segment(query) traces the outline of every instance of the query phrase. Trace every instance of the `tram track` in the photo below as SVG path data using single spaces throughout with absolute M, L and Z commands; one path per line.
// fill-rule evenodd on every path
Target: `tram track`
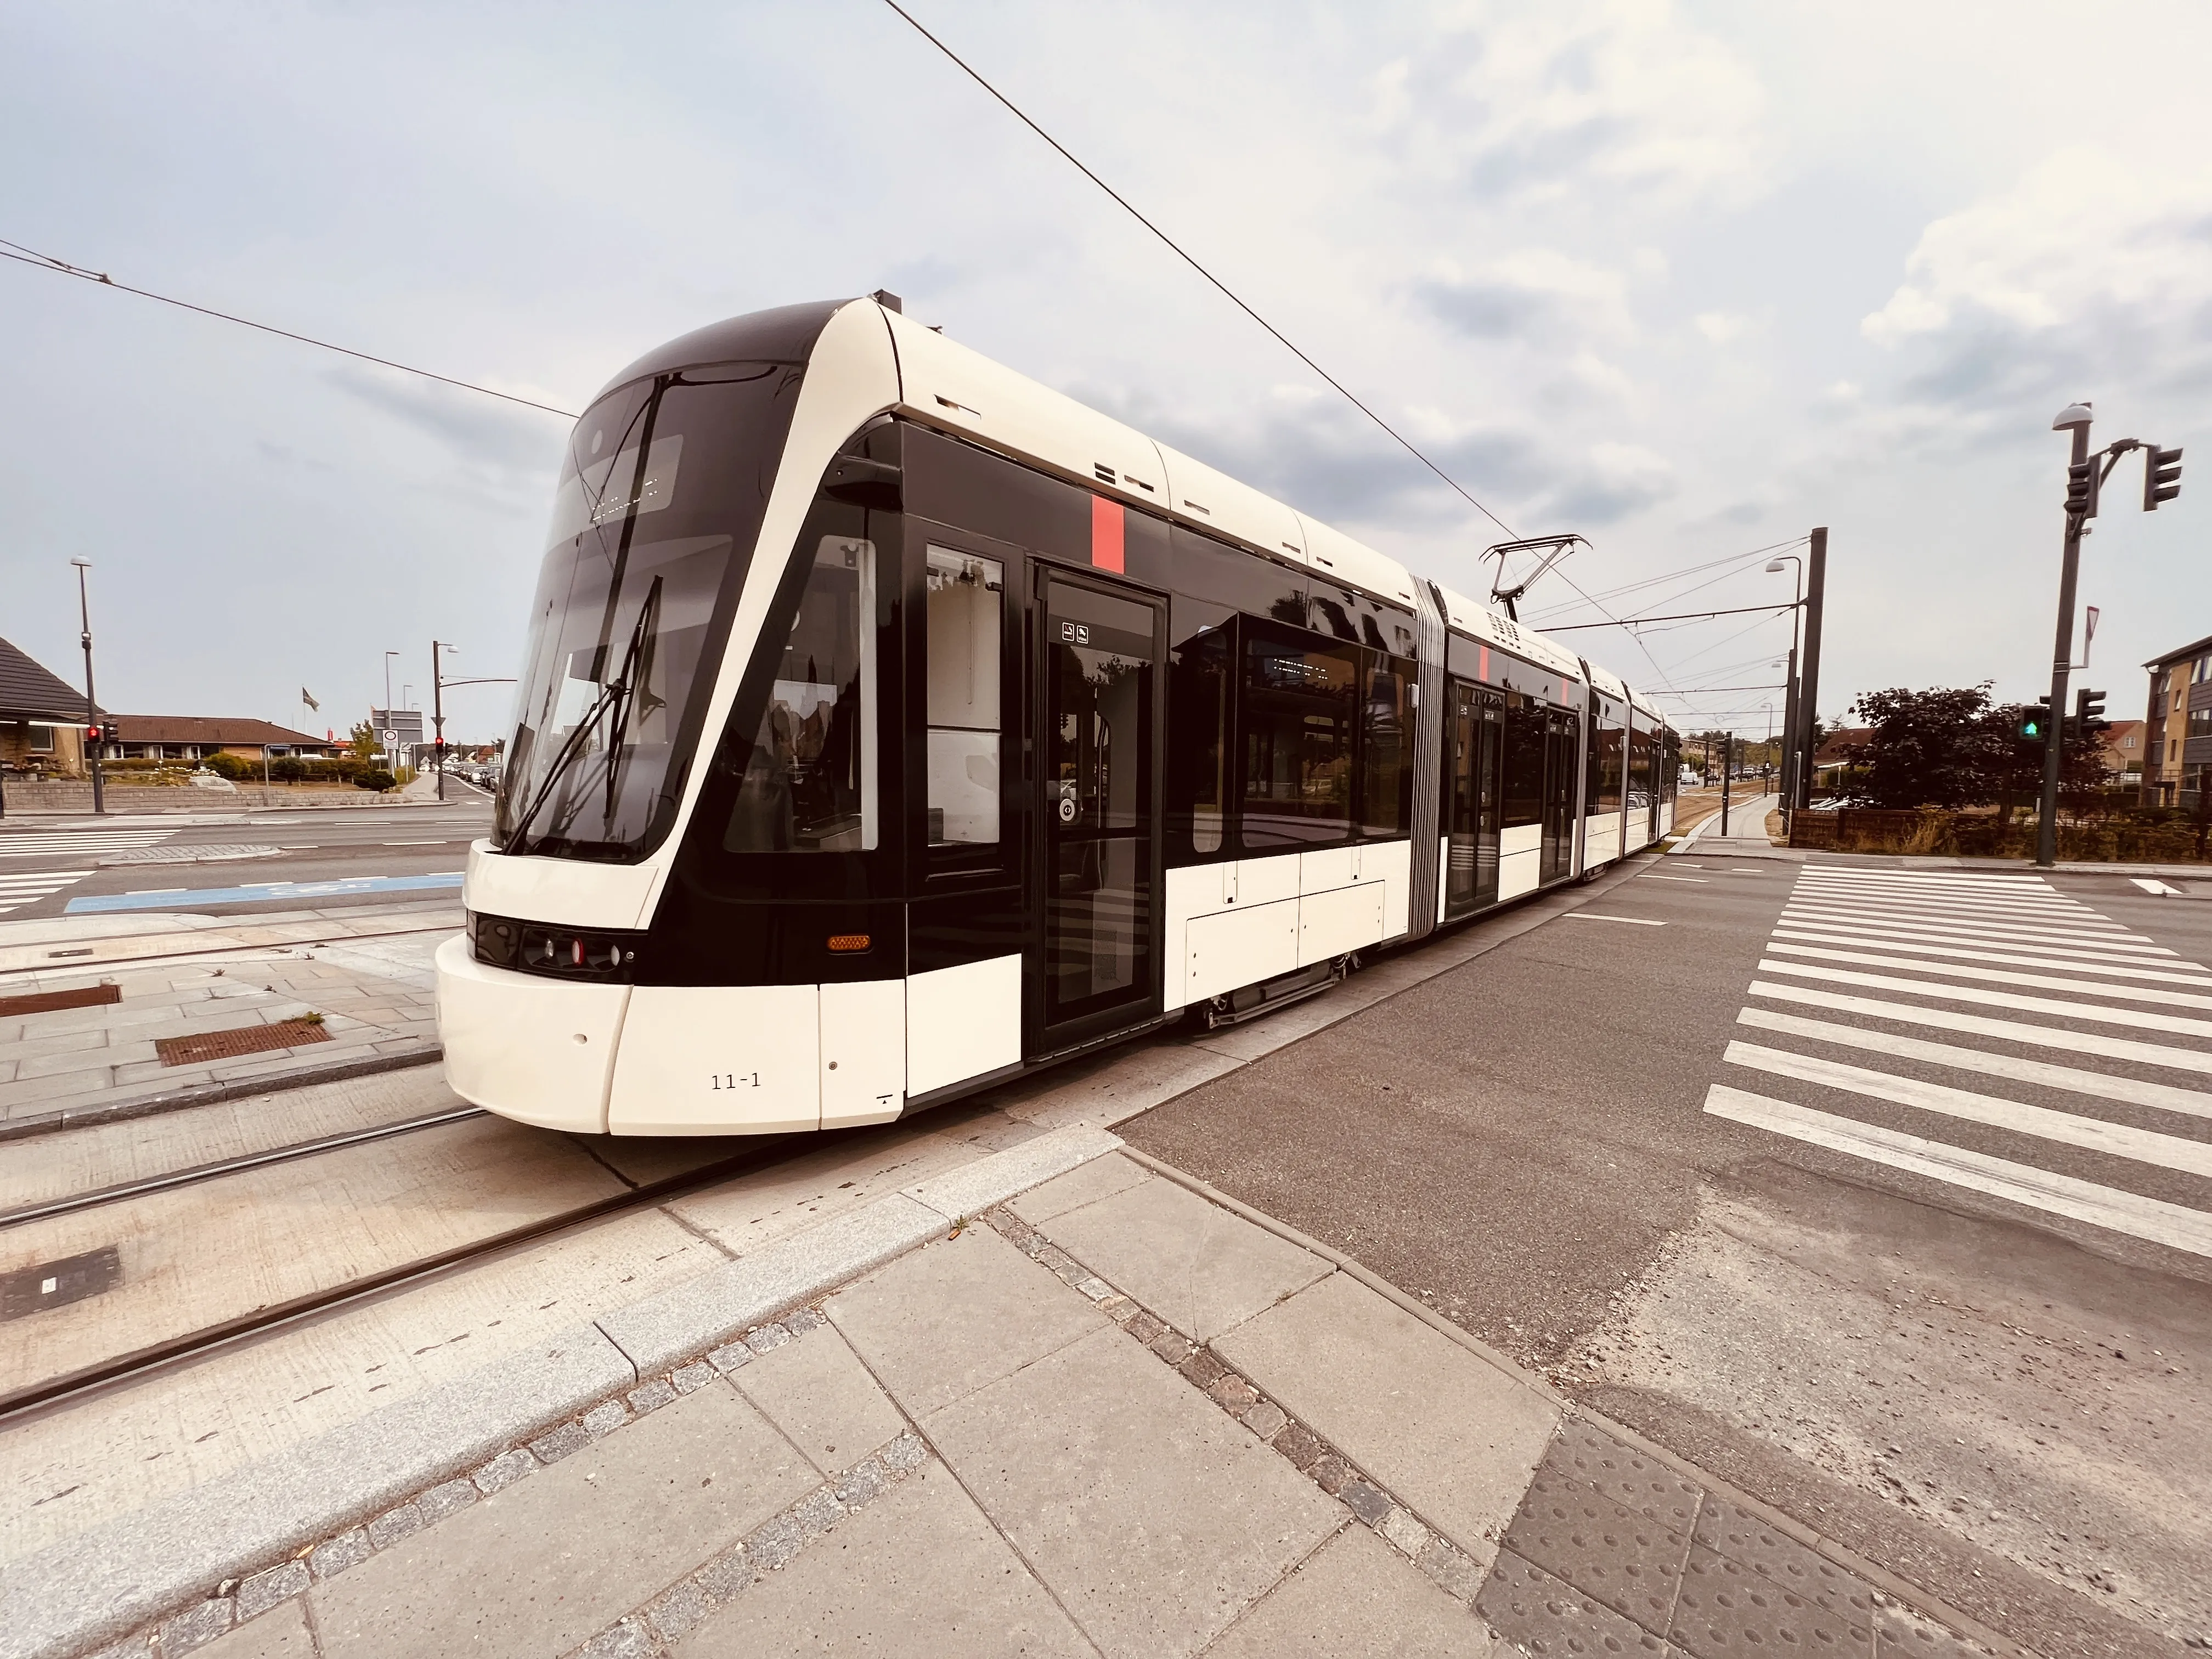
M 156 1193 L 193 1185 L 247 1170 L 337 1151 L 488 1115 L 483 1108 L 472 1106 L 450 1109 L 299 1142 L 92 1189 L 58 1199 L 0 1211 L 0 1231 Z
M 0 1430 L 273 1334 L 487 1261 L 568 1231 L 767 1169 L 800 1155 L 816 1141 L 811 1135 L 769 1137 L 732 1155 L 400 1263 L 294 1296 L 0 1394 Z M 440 1126 L 418 1120 L 315 1142 L 312 1151 L 330 1152 L 376 1139 Z M 308 1144 L 228 1162 L 239 1171 L 301 1156 Z M 153 1191 L 214 1178 L 213 1172 L 182 1171 L 144 1183 Z M 485 1114 L 472 1109 L 438 1115 L 442 1124 Z

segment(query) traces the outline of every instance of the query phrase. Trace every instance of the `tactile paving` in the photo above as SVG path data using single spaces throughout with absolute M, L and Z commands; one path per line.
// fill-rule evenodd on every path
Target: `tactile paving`
M 1540 1470 L 1505 1535 L 1504 1544 L 1525 1559 L 1656 1634 L 1666 1632 L 1691 1540 L 1688 1533 L 1664 1526 L 1604 1496 L 1581 1481 Z
M 1743 1656 L 1794 1656 L 1796 1659 L 1874 1659 L 1871 1619 L 1835 1613 L 1738 1562 L 1693 1545 L 1678 1595 L 1668 1638 L 1698 1659 L 1743 1659 Z
M 1540 1471 L 1583 1481 L 1604 1496 L 1643 1515 L 1646 1519 L 1686 1534 L 1693 1529 L 1705 1494 L 1703 1488 L 1661 1463 L 1622 1443 L 1587 1422 L 1570 1419 L 1563 1426 L 1544 1458 Z
M 1767 1525 L 1757 1516 L 1724 1499 L 1709 1498 L 1700 1513 L 1694 1536 L 1696 1543 L 1732 1560 L 1819 1606 L 1822 1610 L 1862 1626 L 1870 1625 L 1874 1612 L 1869 1587 L 1853 1575 Z
M 1508 1549 L 1500 1549 L 1475 1601 L 1476 1609 L 1499 1634 L 1536 1659 L 1667 1659 L 1673 1650 L 1656 1636 Z
M 1893 1601 L 1884 1601 L 1875 1607 L 1875 1652 L 1877 1659 L 1980 1659 L 1981 1650 Z

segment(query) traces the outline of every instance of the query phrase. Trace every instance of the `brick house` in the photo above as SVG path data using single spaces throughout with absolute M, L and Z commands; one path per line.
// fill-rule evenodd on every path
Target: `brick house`
M 84 695 L 4 639 L 0 639 L 0 769 L 75 777 L 83 775 L 83 732 L 87 709 Z
M 340 754 L 347 745 L 257 719 L 242 718 L 117 714 L 107 717 L 118 728 L 117 740 L 100 747 L 102 760 L 143 759 L 191 763 L 222 751 L 255 761 L 285 755 L 314 757 Z

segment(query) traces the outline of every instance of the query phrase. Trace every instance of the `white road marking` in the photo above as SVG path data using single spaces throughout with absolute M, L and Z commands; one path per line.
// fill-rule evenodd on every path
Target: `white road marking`
M 1857 972 L 1849 969 L 1762 958 L 1759 970 L 1814 978 L 1824 982 L 1846 984 L 1959 1001 L 2212 1039 L 2212 1021 L 2132 1009 L 2109 1008 L 2011 993 Z
M 1593 914 L 1583 911 L 1567 912 L 1568 919 L 1617 922 L 1632 925 L 1662 927 L 1668 925 L 1667 921 Z
M 2054 902 L 2013 902 L 1985 899 L 1932 899 L 1918 895 L 1800 882 L 1793 887 L 1792 899 L 1814 898 L 1911 911 L 1932 916 L 2007 918 L 2044 923 L 2095 922 L 2109 927 L 2121 925 L 2104 920 L 2087 906 Z
M 1914 932 L 1974 937 L 2000 937 L 2064 942 L 2076 948 L 2148 955 L 2172 956 L 2176 953 L 2137 933 L 2068 927 L 2056 924 L 2017 925 L 1942 918 L 1924 918 L 1909 910 L 1889 911 L 1793 898 L 1786 902 L 1784 918 L 1796 915 L 1827 918 L 1909 929 Z
M 1694 884 L 1710 884 L 1709 878 L 1686 878 L 1666 875 L 1655 872 L 1646 872 L 1641 878 L 1666 880 Z
M 1723 1056 L 1728 1062 L 1893 1103 L 2199 1176 L 2212 1176 L 2212 1144 L 1988 1096 L 1929 1081 L 1899 1076 L 1826 1059 L 1732 1041 Z
M 1776 952 L 1816 960 L 1854 963 L 1984 982 L 2083 993 L 2100 997 L 2149 1002 L 2171 1006 L 2212 1010 L 2212 997 L 2154 987 L 2112 984 L 2079 976 L 2090 970 L 2076 969 L 2068 976 L 2021 973 L 1961 963 L 1917 961 L 1910 957 L 1883 955 L 1867 951 L 1840 950 L 1806 945 L 1771 943 L 1769 948 Z
M 91 871 L 71 871 L 64 872 L 11 872 L 0 873 L 0 914 L 34 903 L 84 878 Z
M 1878 1164 L 2201 1255 L 2212 1255 L 2212 1216 L 2183 1206 L 1717 1085 L 1709 1087 L 1705 1112 Z
M 0 857 L 10 858 L 44 855 L 71 856 L 87 854 L 132 849 L 155 845 L 179 833 L 177 827 L 154 830 L 130 830 L 67 832 L 33 832 L 0 834 Z
M 157 896 L 187 892 L 192 890 L 181 887 L 149 890 L 125 890 L 129 896 Z
M 1795 928 L 1835 937 L 1878 943 L 1893 949 L 1912 944 L 1936 949 L 1985 946 L 1996 951 L 2027 952 L 2039 959 L 2061 959 L 2074 964 L 2137 969 L 2148 974 L 2158 970 L 2186 970 L 2191 974 L 2212 973 L 2200 963 L 2185 961 L 2170 952 L 2160 953 L 2133 948 L 2085 946 L 2075 942 L 2060 943 L 2033 937 L 2018 939 L 1996 936 L 1986 930 L 1952 930 L 1839 921 L 1800 913 L 1785 913 L 1777 922 L 1777 931 Z
M 1921 895 L 1933 900 L 1957 900 L 1982 902 L 2034 904 L 2044 903 L 2073 904 L 2081 902 L 2073 896 L 2040 884 L 2008 886 L 1975 881 L 1944 881 L 1910 880 L 1868 876 L 1842 877 L 1810 871 L 1800 874 L 1799 884 Z
M 2133 884 L 2148 893 L 2160 896 L 2181 896 L 2181 890 L 2169 885 L 2162 881 L 2151 878 L 2135 878 L 2130 879 Z
M 1880 870 L 1808 863 L 1800 874 L 1839 879 L 1881 880 L 1895 883 L 1934 885 L 1966 885 L 2052 890 L 2045 877 L 2027 875 L 1983 874 L 1951 872 L 1914 872 L 1901 870 Z
M 2009 1054 L 1970 1048 L 1748 1006 L 1739 1011 L 1738 1024 L 2051 1088 L 2197 1117 L 2212 1119 L 2212 1094 L 2116 1074 L 2082 1070 Z
M 1814 945 L 1844 945 L 1962 960 L 2056 969 L 2156 982 L 2212 987 L 2212 977 L 2201 973 L 2184 973 L 2094 958 L 2084 960 L 2057 955 L 2019 955 L 2003 951 L 1971 950 L 1955 943 L 1940 945 L 1881 933 L 1796 924 L 1778 926 L 1771 938 Z M 2039 950 L 2033 946 L 2020 945 L 2014 950 Z
M 1979 1016 L 1755 980 L 1747 988 L 1747 994 L 1874 1018 L 1994 1037 L 2001 1040 L 2212 1074 L 2212 1052 L 2184 1049 L 2172 1046 Z

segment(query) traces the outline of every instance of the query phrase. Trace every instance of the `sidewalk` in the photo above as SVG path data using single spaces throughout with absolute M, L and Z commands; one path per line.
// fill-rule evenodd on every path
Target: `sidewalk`
M 15 1565 L 0 1594 L 0 1654 L 159 1652 L 225 1658 L 473 1653 L 502 1658 L 853 1650 L 907 1654 L 1254 1655 L 1607 1654 L 1721 1659 L 1759 1650 L 1949 1659 L 1977 1651 L 1809 1534 L 1607 1424 L 1567 1414 L 1546 1386 L 1322 1248 L 1226 1203 L 1097 1130 L 1073 1126 L 935 1179 L 599 1319 L 456 1395 L 453 1390 Z M 188 1600 L 178 1573 L 197 1562 L 204 1576 Z
M 441 902 L 276 913 L 225 921 L 194 915 L 76 918 L 0 925 L 0 1139 L 144 1112 L 186 1091 L 194 1099 L 216 1099 L 225 1087 L 263 1086 L 295 1073 L 328 1077 L 435 1055 L 434 951 L 463 921 L 456 906 Z M 320 1019 L 299 1027 L 300 1042 L 270 1048 L 263 1030 L 311 1015 Z M 175 1038 L 212 1039 L 179 1049 Z

